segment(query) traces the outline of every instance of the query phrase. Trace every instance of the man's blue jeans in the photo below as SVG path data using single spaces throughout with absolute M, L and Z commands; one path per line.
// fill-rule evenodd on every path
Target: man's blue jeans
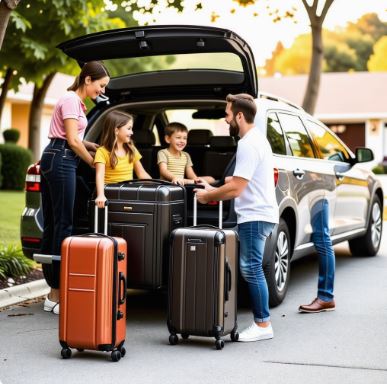
M 238 225 L 238 230 L 240 242 L 240 267 L 241 273 L 248 285 L 250 293 L 254 318 L 255 322 L 265 322 L 270 320 L 269 303 L 268 288 L 262 266 L 263 257 L 266 239 L 271 233 L 274 227 L 273 223 L 261 221 L 255 221 L 251 222 L 246 222 Z
M 61 244 L 64 239 L 72 234 L 73 224 L 73 211 L 76 189 L 76 171 L 79 159 L 68 145 L 66 140 L 62 139 L 52 139 L 44 151 L 42 155 L 40 167 L 41 175 L 41 187 L 43 218 L 43 234 L 41 250 L 42 254 L 56 255 L 60 255 L 61 249 Z M 44 267 L 43 272 L 51 268 L 51 273 L 45 276 L 48 284 L 53 288 L 59 289 L 60 267 L 60 262 L 54 260 L 52 264 Z
M 333 298 L 335 267 L 335 256 L 329 232 L 329 205 L 328 200 L 324 199 L 317 202 L 313 207 L 311 211 L 311 222 L 313 230 L 312 236 L 312 240 L 318 254 L 319 260 L 318 294 L 318 299 L 325 301 L 331 301 Z

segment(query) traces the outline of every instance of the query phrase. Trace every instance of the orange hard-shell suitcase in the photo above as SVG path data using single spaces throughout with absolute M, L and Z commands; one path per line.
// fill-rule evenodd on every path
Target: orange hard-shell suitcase
M 105 234 L 96 233 L 98 220 L 95 220 L 95 233 L 68 237 L 63 241 L 61 251 L 60 302 L 60 315 L 59 338 L 62 349 L 61 354 L 63 358 L 70 358 L 72 353 L 70 348 L 75 348 L 79 351 L 86 349 L 104 351 L 111 351 L 111 357 L 113 361 L 119 361 L 125 354 L 124 344 L 126 335 L 126 296 L 127 244 L 123 238 L 106 236 L 107 220 L 107 207 L 105 207 Z M 97 206 L 94 213 L 98 214 Z

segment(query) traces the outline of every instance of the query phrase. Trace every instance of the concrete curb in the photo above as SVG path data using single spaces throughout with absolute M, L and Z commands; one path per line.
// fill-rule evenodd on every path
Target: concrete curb
M 0 308 L 8 307 L 8 306 L 16 304 L 32 299 L 42 296 L 47 295 L 50 289 L 45 280 L 41 279 L 29 283 L 18 285 L 13 287 L 7 288 L 0 290 Z

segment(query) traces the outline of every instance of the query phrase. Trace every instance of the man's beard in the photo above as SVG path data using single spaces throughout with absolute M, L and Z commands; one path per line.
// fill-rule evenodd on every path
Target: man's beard
M 239 134 L 240 129 L 238 124 L 235 119 L 234 117 L 230 122 L 229 124 L 229 128 L 230 136 L 235 137 L 237 137 Z

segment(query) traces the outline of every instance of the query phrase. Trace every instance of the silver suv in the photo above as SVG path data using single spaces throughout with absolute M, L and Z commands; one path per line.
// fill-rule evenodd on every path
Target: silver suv
M 266 133 L 274 153 L 276 194 L 280 210 L 280 223 L 266 245 L 264 267 L 272 306 L 280 304 L 286 295 L 290 273 L 290 261 L 312 252 L 310 213 L 311 203 L 323 193 L 330 201 L 330 225 L 333 244 L 348 240 L 352 254 L 358 256 L 373 256 L 378 252 L 382 233 L 383 194 L 381 186 L 372 173 L 363 168 L 360 163 L 373 160 L 371 149 L 359 148 L 354 155 L 343 142 L 325 126 L 300 108 L 282 99 L 259 92 L 253 54 L 245 41 L 231 31 L 216 28 L 187 26 L 155 26 L 106 31 L 71 40 L 59 46 L 67 55 L 82 63 L 92 60 L 103 60 L 112 76 L 104 98 L 96 101 L 95 107 L 89 112 L 86 140 L 98 142 L 101 134 L 103 117 L 109 110 L 118 109 L 135 115 L 134 140 L 143 157 L 143 165 L 155 178 L 159 178 L 156 161 L 157 150 L 165 146 L 163 130 L 168 122 L 177 120 L 187 125 L 189 130 L 187 151 L 191 154 L 197 174 L 209 174 L 220 180 L 233 172 L 233 158 L 237 143 L 230 137 L 224 120 L 225 96 L 229 93 L 248 92 L 256 97 L 257 108 L 256 125 Z M 28 256 L 39 250 L 42 226 L 39 164 L 34 164 L 28 170 L 26 180 L 26 206 L 21 217 L 21 238 L 24 253 Z M 82 162 L 78 169 L 76 202 L 74 212 L 76 233 L 88 233 L 90 226 L 89 202 L 95 189 L 95 172 Z M 217 207 L 213 204 L 199 207 L 198 222 L 216 224 Z M 232 203 L 228 202 L 223 208 L 224 227 L 233 227 L 237 224 Z M 150 61 L 163 64 L 158 70 L 150 69 L 137 70 L 139 61 L 145 69 Z M 188 224 L 190 224 L 190 209 L 188 209 Z M 128 68 L 132 68 L 132 73 L 127 73 Z

